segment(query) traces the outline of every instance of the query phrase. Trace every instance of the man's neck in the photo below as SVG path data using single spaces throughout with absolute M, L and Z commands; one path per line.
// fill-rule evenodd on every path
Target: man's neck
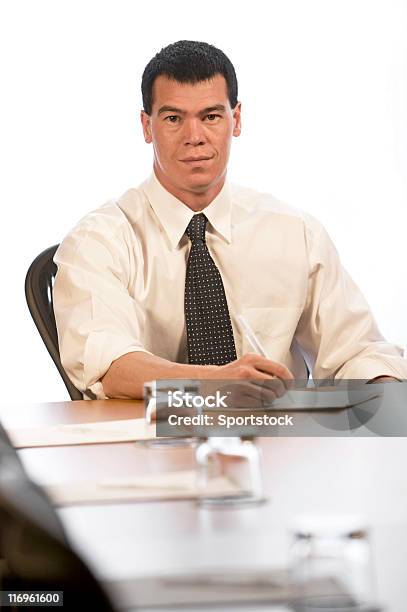
M 199 212 L 206 208 L 217 196 L 223 188 L 226 177 L 226 172 L 216 184 L 200 190 L 194 191 L 179 189 L 174 185 L 162 174 L 158 168 L 154 164 L 154 172 L 157 179 L 164 188 L 171 194 L 195 212 Z

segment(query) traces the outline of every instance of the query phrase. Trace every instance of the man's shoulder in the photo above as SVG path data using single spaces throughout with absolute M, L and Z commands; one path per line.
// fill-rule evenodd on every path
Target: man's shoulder
M 149 203 L 145 191 L 146 180 L 137 187 L 130 188 L 119 197 L 115 202 L 116 206 L 128 222 L 133 225 L 144 215 L 149 207 Z
M 83 218 L 89 222 L 108 222 L 112 231 L 119 228 L 124 225 L 132 225 L 136 223 L 145 212 L 148 203 L 142 186 L 130 188 L 117 198 L 110 199 Z
M 74 252 L 92 249 L 96 245 L 101 245 L 113 249 L 120 245 L 128 244 L 133 248 L 135 239 L 135 233 L 132 227 L 144 213 L 146 205 L 144 191 L 141 187 L 129 189 L 118 198 L 109 199 L 103 204 L 84 215 L 72 228 L 63 239 L 56 255 L 56 262 L 64 252 Z
M 233 204 L 237 207 L 250 213 L 260 212 L 281 215 L 300 219 L 306 221 L 309 216 L 302 209 L 294 207 L 279 199 L 270 193 L 231 183 L 230 187 Z
M 247 218 L 257 216 L 260 223 L 268 223 L 277 224 L 279 228 L 304 232 L 307 241 L 318 241 L 319 237 L 324 236 L 326 232 L 322 223 L 311 214 L 301 209 L 288 204 L 284 201 L 279 199 L 270 193 L 261 191 L 231 183 L 230 188 L 234 212 L 234 219 L 236 222 L 243 221 Z
M 118 198 L 112 198 L 83 216 L 72 229 L 71 232 L 87 231 L 94 230 L 104 232 L 111 235 L 116 233 L 127 226 L 137 222 L 138 218 L 143 214 L 146 204 L 146 199 L 143 191 L 140 186 L 139 188 L 131 188 L 125 192 Z

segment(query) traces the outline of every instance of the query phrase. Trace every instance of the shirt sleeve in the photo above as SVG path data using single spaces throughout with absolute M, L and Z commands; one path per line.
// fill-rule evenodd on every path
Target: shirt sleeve
M 407 360 L 403 358 L 400 348 L 386 341 L 380 332 L 367 303 L 357 286 L 341 264 L 336 250 L 326 231 L 318 222 L 307 215 L 306 232 L 306 239 L 309 261 L 309 273 L 307 301 L 297 331 L 297 338 L 311 367 L 314 379 L 354 379 L 369 380 L 379 376 L 389 376 L 402 380 L 407 379 Z
M 131 243 L 131 228 L 118 207 L 112 204 L 110 208 L 101 209 L 85 218 L 62 242 L 54 258 L 58 270 L 53 290 L 53 301 L 58 333 L 61 362 L 75 386 L 84 393 L 89 390 L 100 399 L 106 399 L 100 380 L 107 371 L 114 360 L 127 353 L 139 351 L 149 352 L 143 346 L 144 313 L 138 300 L 131 296 L 128 290 L 134 265 L 132 261 L 134 247 Z

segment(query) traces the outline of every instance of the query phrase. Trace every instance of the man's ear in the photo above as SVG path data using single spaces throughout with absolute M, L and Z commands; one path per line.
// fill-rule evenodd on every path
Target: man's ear
M 151 117 L 143 110 L 142 110 L 140 115 L 142 126 L 144 137 L 146 143 L 151 143 L 152 141 L 151 124 Z
M 233 136 L 239 136 L 241 132 L 241 104 L 242 103 L 238 102 L 232 112 L 233 114 Z

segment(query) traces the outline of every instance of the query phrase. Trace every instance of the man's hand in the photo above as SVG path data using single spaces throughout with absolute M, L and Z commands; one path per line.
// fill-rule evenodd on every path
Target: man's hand
M 255 381 L 257 380 L 262 381 L 276 379 L 280 380 L 280 387 L 282 391 L 289 388 L 294 378 L 289 369 L 281 363 L 276 362 L 254 353 L 247 353 L 242 357 L 223 366 L 219 366 L 215 369 L 211 370 L 211 378 L 218 379 L 234 379 Z
M 276 398 L 282 397 L 292 384 L 293 376 L 289 369 L 284 365 L 253 353 L 249 353 L 225 366 L 218 366 L 210 370 L 210 376 L 212 380 L 228 380 L 225 386 L 220 383 L 215 383 L 220 392 L 227 391 L 228 395 L 228 407 L 233 408 L 258 408 L 271 405 Z M 236 384 L 229 382 L 236 380 Z M 208 385 L 204 384 L 203 389 Z

